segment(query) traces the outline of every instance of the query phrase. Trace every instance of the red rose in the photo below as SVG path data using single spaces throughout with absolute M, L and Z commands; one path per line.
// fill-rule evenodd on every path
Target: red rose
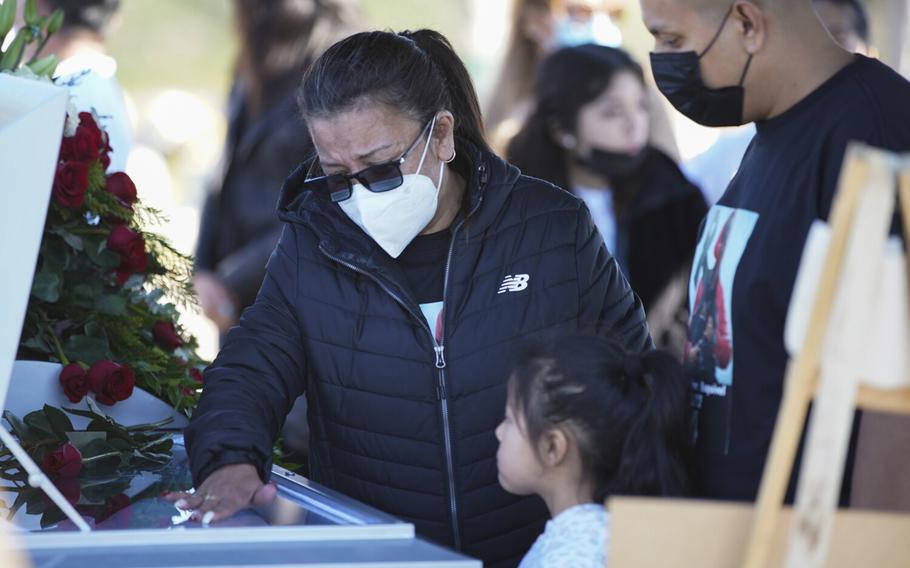
M 137 190 L 131 178 L 125 172 L 117 172 L 108 176 L 106 183 L 107 190 L 118 198 L 122 203 L 128 207 L 135 203 L 137 199 Z
M 78 113 L 78 117 L 80 122 L 80 126 L 82 126 L 96 134 L 97 136 L 101 136 L 101 131 L 96 122 L 93 115 L 89 112 L 83 111 Z
M 148 259 L 145 249 L 145 241 L 141 234 L 134 232 L 124 225 L 116 225 L 112 230 L 108 238 L 107 245 L 109 249 L 120 254 L 120 265 L 117 270 L 117 282 L 122 285 L 132 273 L 144 273 L 147 268 Z
M 81 454 L 77 448 L 70 444 L 66 443 L 54 451 L 46 454 L 42 461 L 42 466 L 46 474 L 58 475 L 62 477 L 74 477 L 78 475 L 81 470 L 82 464 L 82 458 Z
M 184 345 L 184 343 L 177 334 L 174 323 L 169 321 L 159 321 L 154 324 L 153 329 L 153 336 L 157 344 L 165 350 L 172 351 Z
M 109 144 L 108 135 L 99 127 L 92 114 L 88 112 L 79 112 L 80 126 L 92 140 L 97 151 L 96 156 L 98 152 L 105 154 L 111 150 Z
M 106 133 L 98 127 L 91 113 L 81 111 L 79 115 L 80 123 L 73 136 L 63 138 L 61 145 L 60 161 L 72 161 L 83 162 L 87 165 L 96 160 L 100 160 L 105 169 L 110 161 L 107 154 L 111 151 Z
M 53 186 L 53 196 L 59 205 L 69 208 L 76 208 L 82 206 L 88 187 L 88 168 L 86 164 L 79 162 L 65 162 L 58 164 Z
M 196 368 L 192 368 L 188 371 L 190 376 L 198 385 L 202 385 L 203 381 L 203 375 L 201 371 Z M 197 389 L 192 387 L 182 387 L 181 392 L 186 396 L 192 396 L 196 394 Z
M 109 360 L 96 362 L 89 370 L 88 375 L 91 390 L 95 393 L 98 402 L 109 406 L 129 398 L 132 394 L 135 384 L 134 374 L 128 365 L 121 365 Z
M 59 380 L 68 399 L 73 403 L 79 403 L 90 390 L 88 378 L 84 369 L 79 364 L 73 363 L 64 367 L 59 376 Z
M 60 157 L 60 161 L 71 161 L 82 162 L 87 165 L 99 158 L 99 137 L 92 131 L 80 125 L 72 137 L 64 137 L 61 144 Z

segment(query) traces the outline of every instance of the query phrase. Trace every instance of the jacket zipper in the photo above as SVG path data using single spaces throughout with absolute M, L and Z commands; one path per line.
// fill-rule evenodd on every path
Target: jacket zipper
M 436 366 L 439 371 L 438 375 L 439 385 L 437 397 L 440 403 L 442 417 L 450 499 L 450 511 L 455 549 L 461 552 L 462 546 L 458 518 L 455 480 L 454 463 L 449 416 L 445 369 L 446 369 L 445 352 L 445 323 L 447 315 L 447 303 L 449 276 L 457 235 L 466 220 L 462 219 L 453 231 L 444 272 L 443 308 L 442 317 L 442 337 L 438 343 L 433 335 L 436 355 Z M 477 210 L 482 202 L 481 197 L 465 219 L 471 217 Z
M 454 463 L 446 384 L 445 337 L 446 303 L 450 269 L 457 235 L 467 219 L 475 214 L 483 201 L 482 196 L 466 217 L 460 221 L 453 231 L 447 258 L 444 276 L 442 326 L 443 332 L 441 341 L 437 341 L 435 335 L 423 316 L 415 313 L 405 301 L 378 278 L 366 271 L 327 252 L 320 243 L 319 249 L 325 256 L 353 271 L 368 277 L 377 284 L 419 322 L 430 337 L 433 347 L 438 380 L 436 391 L 442 417 L 449 497 L 450 512 L 455 550 L 460 551 L 462 547 L 458 518 L 458 512 L 454 471 Z

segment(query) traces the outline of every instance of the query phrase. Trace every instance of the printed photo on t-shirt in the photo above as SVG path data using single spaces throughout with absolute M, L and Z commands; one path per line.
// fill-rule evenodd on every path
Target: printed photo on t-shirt
M 732 311 L 732 300 L 736 271 L 759 217 L 755 212 L 716 205 L 709 211 L 695 256 L 689 285 L 690 311 L 689 331 L 684 364 L 694 392 L 694 405 L 698 413 L 696 422 L 724 425 L 723 431 L 699 431 L 696 425 L 696 434 L 701 445 L 726 452 L 729 448 L 729 429 L 734 373 L 734 345 Z

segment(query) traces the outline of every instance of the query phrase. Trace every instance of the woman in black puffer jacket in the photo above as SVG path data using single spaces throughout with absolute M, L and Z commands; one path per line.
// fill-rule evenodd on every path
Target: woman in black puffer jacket
M 331 47 L 306 74 L 299 98 L 318 156 L 287 179 L 278 211 L 286 225 L 256 301 L 229 335 L 220 355 L 206 373 L 204 393 L 186 435 L 198 491 L 185 499 L 200 514 L 212 510 L 219 518 L 272 497 L 267 481 L 272 444 L 294 398 L 306 392 L 310 408 L 312 478 L 323 484 L 415 524 L 420 535 L 484 560 L 490 566 L 514 566 L 542 529 L 548 513 L 539 499 L 511 497 L 498 486 L 494 430 L 502 417 L 512 349 L 527 338 L 563 330 L 590 329 L 619 338 L 629 351 L 639 352 L 652 347 L 642 308 L 611 256 L 581 201 L 550 184 L 526 177 L 491 153 L 484 140 L 476 97 L 465 68 L 442 35 L 426 30 L 410 33 L 373 32 L 354 35 Z

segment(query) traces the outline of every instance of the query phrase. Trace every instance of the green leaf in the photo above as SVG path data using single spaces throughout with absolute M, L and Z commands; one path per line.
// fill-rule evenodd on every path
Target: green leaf
M 49 272 L 43 269 L 35 275 L 31 291 L 31 295 L 43 301 L 54 303 L 59 300 L 62 284 L 62 279 L 60 274 Z
M 73 415 L 91 419 L 98 417 L 98 415 L 89 410 L 84 410 L 64 407 L 63 410 Z
M 67 433 L 74 431 L 74 427 L 72 423 L 65 413 L 57 408 L 48 405 L 44 405 L 43 411 L 54 433 L 61 439 L 67 439 Z
M 40 523 L 41 528 L 45 529 L 55 525 L 67 519 L 65 513 L 55 506 L 45 511 L 41 518 Z
M 131 453 L 134 448 L 135 444 L 128 440 L 121 438 L 113 438 L 109 440 L 109 444 L 114 448 L 119 451 L 123 452 L 128 455 Z
M 92 280 L 91 282 L 78 284 L 72 287 L 70 294 L 74 302 L 81 307 L 90 308 L 94 308 L 95 299 L 103 293 L 103 283 L 99 280 Z
M 44 513 L 47 505 L 44 499 L 39 495 L 38 497 L 29 500 L 26 505 L 26 512 L 30 515 L 36 515 Z
M 87 443 L 85 447 L 79 451 L 82 453 L 83 460 L 84 459 L 92 458 L 104 454 L 116 451 L 119 451 L 109 443 L 107 439 L 97 439 Z
M 99 338 L 107 338 L 106 332 L 102 326 L 96 321 L 88 321 L 85 326 L 85 334 L 90 337 Z
M 49 354 L 54 352 L 47 344 L 40 335 L 36 335 L 20 343 L 22 347 Z
M 3 412 L 3 417 L 10 425 L 15 435 L 19 438 L 20 442 L 28 442 L 37 440 L 40 436 L 38 433 L 34 432 L 20 419 L 8 410 Z
M 136 451 L 132 456 L 137 459 L 149 461 L 155 463 L 166 464 L 171 460 L 172 456 L 170 453 L 162 453 L 144 452 Z
M 34 411 L 25 416 L 23 420 L 30 428 L 37 430 L 45 434 L 53 436 L 59 439 L 65 439 L 65 434 L 58 436 L 43 410 L 37 410 L 39 411 Z
M 68 255 L 65 247 L 59 244 L 59 241 L 52 239 L 46 239 L 42 245 L 41 250 L 41 255 L 43 266 L 48 272 L 60 274 L 66 269 L 68 261 Z
M 103 268 L 117 268 L 120 264 L 120 255 L 108 249 L 105 238 L 93 238 L 85 237 L 85 252 L 93 263 Z
M 104 432 L 67 432 L 67 437 L 71 443 L 83 454 L 84 450 L 88 445 L 96 440 L 107 440 L 107 434 Z
M 96 299 L 94 306 L 99 312 L 109 315 L 120 316 L 126 315 L 127 311 L 127 305 L 126 298 L 118 295 L 102 295 Z
M 105 360 L 114 359 L 108 342 L 106 338 L 91 337 L 86 335 L 74 335 L 69 338 L 64 346 L 64 351 L 71 360 L 79 360 L 88 364 L 92 364 L 100 360 Z

